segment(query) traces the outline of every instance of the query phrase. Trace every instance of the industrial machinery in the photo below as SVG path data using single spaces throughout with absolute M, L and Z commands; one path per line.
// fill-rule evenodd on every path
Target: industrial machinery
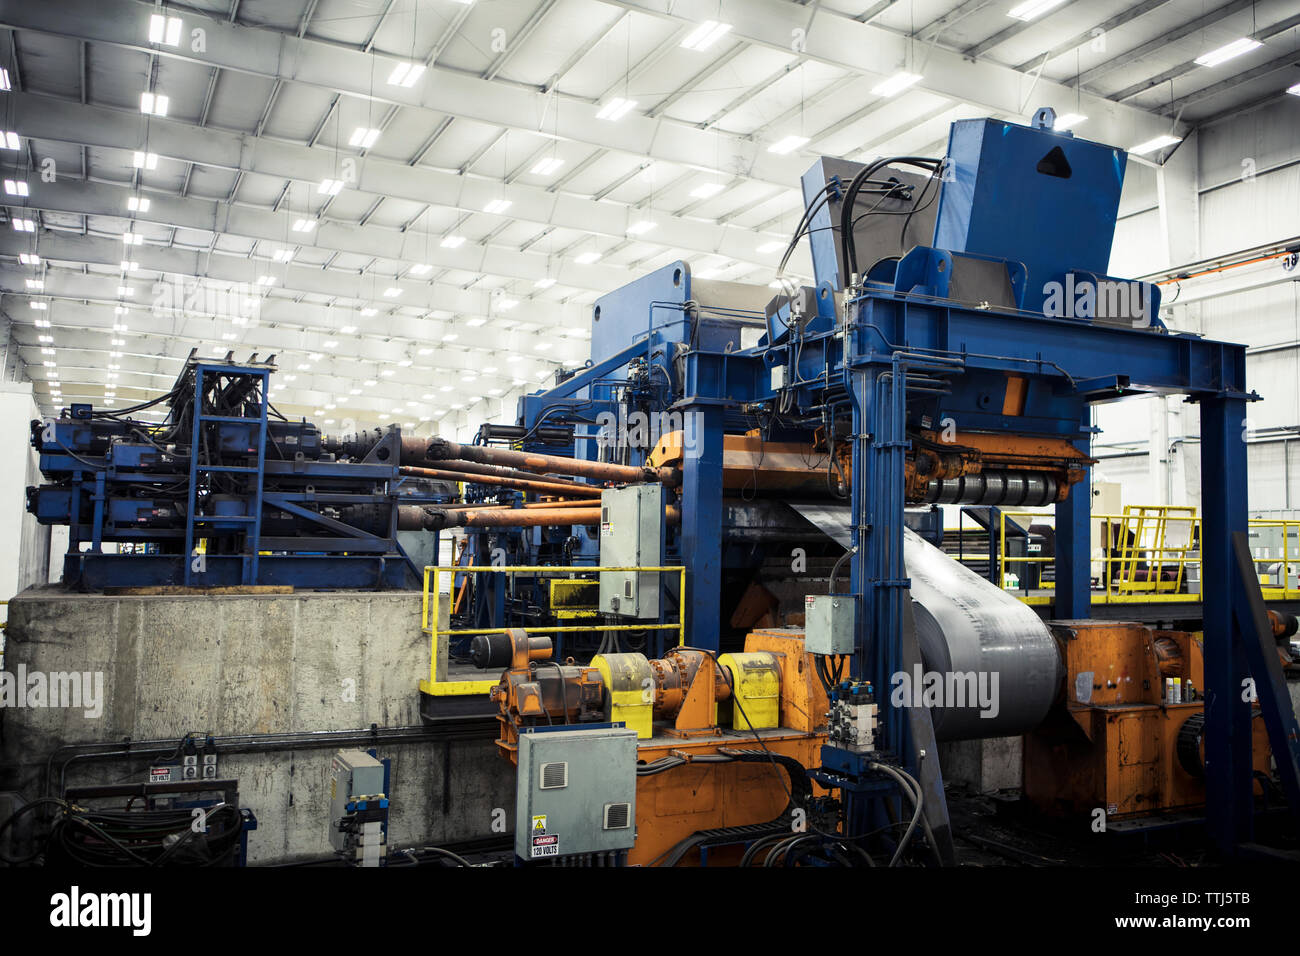
M 335 438 L 324 436 L 312 422 L 289 420 L 275 410 L 267 395 L 274 362 L 203 360 L 191 355 L 169 393 L 152 401 L 116 411 L 77 403 L 56 419 L 32 422 L 32 440 L 47 484 L 27 489 L 27 508 L 41 523 L 68 525 L 70 534 L 64 562 L 64 584 L 89 591 L 111 586 L 182 585 L 200 587 L 271 584 L 304 587 L 398 588 L 419 586 L 419 572 L 398 541 L 399 510 L 404 503 L 450 500 L 456 492 L 449 483 L 401 476 L 398 469 L 403 436 L 396 427 L 370 434 Z M 161 424 L 147 423 L 130 415 L 165 403 L 169 412 Z M 115 554 L 103 546 L 115 542 Z
M 665 658 L 650 660 L 638 653 L 599 654 L 588 666 L 552 660 L 552 640 L 513 629 L 503 633 L 473 638 L 474 663 L 484 669 L 506 667 L 491 696 L 498 708 L 498 749 L 520 769 L 516 853 L 525 860 L 554 855 L 582 865 L 608 860 L 636 865 L 673 865 L 690 853 L 737 861 L 748 844 L 761 837 L 791 836 L 810 811 L 812 788 L 807 772 L 826 737 L 823 725 L 829 699 L 798 631 L 757 631 L 748 636 L 744 652 L 720 655 L 688 647 L 674 648 Z M 587 773 L 577 794 L 557 794 L 545 804 L 548 771 L 561 740 L 572 755 L 583 752 L 581 733 L 596 734 L 613 752 L 585 754 L 600 770 L 593 781 Z M 559 834 L 565 842 L 554 852 L 552 842 L 535 843 L 531 837 Z M 587 798 L 587 790 L 602 787 L 602 799 Z M 610 826 L 611 806 L 627 806 L 614 812 L 617 826 Z M 634 746 L 624 754 L 620 740 Z
M 1024 792 L 1027 799 L 1044 812 L 1086 815 L 1102 808 L 1108 822 L 1204 805 L 1207 770 L 1204 746 L 1206 715 L 1200 690 L 1204 677 L 1202 635 L 1187 632 L 1165 631 L 1132 622 L 1062 621 L 1051 625 L 1066 665 L 1063 706 L 1025 737 Z M 1264 722 L 1253 719 L 1249 749 L 1256 782 L 1268 779 L 1270 753 Z
M 391 766 L 388 760 L 379 761 L 373 752 L 355 749 L 338 751 L 331 761 L 329 786 L 330 798 L 329 840 L 333 849 L 351 865 L 369 868 L 383 865 L 386 860 Z
M 594 486 L 658 484 L 666 516 L 658 563 L 686 566 L 685 594 L 664 586 L 655 621 L 682 620 L 688 647 L 659 657 L 665 675 L 700 654 L 692 684 L 725 710 L 725 651 L 755 653 L 752 606 L 784 630 L 783 702 L 790 661 L 826 696 L 801 732 L 813 740 L 833 721 L 835 738 L 795 756 L 833 818 L 796 849 L 815 851 L 824 862 L 868 856 L 953 860 L 937 741 L 1029 733 L 1052 715 L 1076 660 L 1031 610 L 943 554 L 922 536 L 935 512 L 908 512 L 908 506 L 1054 507 L 1054 616 L 1084 622 L 1091 613 L 1089 455 L 1092 405 L 1138 395 L 1183 394 L 1201 410 L 1203 675 L 1196 684 L 1204 714 L 1205 800 L 1210 841 L 1224 854 L 1254 851 L 1254 713 L 1259 713 L 1288 803 L 1300 815 L 1300 735 L 1246 543 L 1246 458 L 1241 436 L 1247 391 L 1244 347 L 1168 330 L 1159 317 L 1159 288 L 1106 275 L 1127 156 L 1122 150 L 1054 129 L 1054 112 L 1043 108 L 1028 126 L 987 118 L 953 123 L 945 157 L 887 157 L 862 165 L 823 158 L 803 178 L 806 209 L 789 246 L 809 240 L 817 283 L 803 288 L 777 275 L 780 292 L 695 277 L 687 262 L 672 263 L 596 300 L 590 363 L 521 401 L 515 426 L 482 432 L 479 445 L 404 445 L 403 460 L 415 469 L 450 459 L 514 471 L 513 482 L 553 473 L 574 479 L 563 488 L 524 489 L 510 509 L 422 510 L 424 527 L 467 527 L 479 558 L 500 547 L 524 565 L 591 566 L 607 549 Z M 550 619 L 488 572 L 473 587 L 495 599 L 475 603 L 470 629 L 527 628 L 526 639 L 485 658 L 510 670 L 495 693 L 506 725 L 501 745 L 515 745 L 509 728 L 525 720 L 613 721 L 612 689 L 595 662 L 539 665 Z M 799 794 L 769 767 L 752 783 L 777 812 Z M 736 770 L 699 766 L 701 794 L 714 794 L 706 775 Z M 647 660 L 654 699 L 670 690 Z M 1131 639 L 1097 653 L 1132 655 Z M 1248 678 L 1258 693 L 1252 706 L 1240 694 Z M 637 415 L 660 429 L 627 428 Z M 653 805 L 639 786 L 638 816 Z M 562 496 L 556 502 L 523 500 L 530 494 Z M 643 860 L 640 832 L 630 860 Z M 777 759 L 771 743 L 758 756 Z

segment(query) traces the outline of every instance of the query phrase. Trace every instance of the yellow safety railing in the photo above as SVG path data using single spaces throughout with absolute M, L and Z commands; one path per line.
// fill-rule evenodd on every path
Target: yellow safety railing
M 677 630 L 679 646 L 685 644 L 685 566 L 604 566 L 586 567 L 528 566 L 428 566 L 424 567 L 421 628 L 430 638 L 430 667 L 428 680 L 420 680 L 420 690 L 433 696 L 463 696 L 487 694 L 499 680 L 440 680 L 437 669 L 439 636 L 468 636 L 501 633 L 514 629 L 506 627 L 478 629 L 441 629 L 436 626 L 440 616 L 442 594 L 437 586 L 442 574 L 474 573 L 591 574 L 603 572 L 654 573 L 675 572 L 679 574 L 679 619 L 678 623 L 656 624 L 608 625 L 601 624 L 531 627 L 517 628 L 528 633 L 583 633 L 617 631 Z
M 1099 581 L 1090 598 L 1093 604 L 1156 603 L 1195 603 L 1200 601 L 1200 556 L 1201 520 L 1194 506 L 1141 506 L 1126 506 L 1123 514 L 1092 514 L 1091 521 L 1100 523 L 1101 556 L 1094 554 L 1090 564 L 1100 568 Z M 1300 600 L 1300 519 L 1259 518 L 1248 521 L 1249 538 L 1257 574 L 1265 600 Z M 1038 554 L 1008 555 L 1007 521 L 1012 520 L 1028 529 L 1029 522 L 1054 525 L 1052 512 L 1001 510 L 998 534 L 998 578 L 1005 590 L 1012 591 L 1027 605 L 1046 605 L 1052 603 L 1055 583 L 1043 583 L 1031 590 L 1016 569 L 1055 563 L 1055 557 Z M 1016 574 L 1019 582 L 1011 586 L 1009 574 Z M 968 557 L 963 540 L 961 558 Z

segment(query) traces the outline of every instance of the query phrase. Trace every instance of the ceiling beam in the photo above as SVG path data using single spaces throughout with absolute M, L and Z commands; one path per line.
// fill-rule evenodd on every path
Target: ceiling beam
M 346 177 L 354 169 L 355 181 L 346 185 L 371 198 L 382 197 L 436 205 L 478 214 L 495 198 L 511 200 L 510 218 L 621 239 L 635 218 L 630 207 L 518 183 L 502 184 L 498 181 L 368 156 L 340 158 L 338 151 L 210 128 L 195 136 L 198 127 L 180 120 L 151 118 L 146 127 L 139 114 L 28 93 L 11 93 L 4 98 L 14 127 L 23 137 L 128 151 L 147 150 L 162 158 L 311 184 Z M 702 221 L 665 216 L 653 241 L 683 252 L 718 253 L 760 265 L 766 264 L 754 254 L 749 231 Z M 567 285 L 604 291 L 617 287 L 626 279 L 605 268 L 562 263 L 548 271 Z M 548 274 L 547 264 L 521 259 L 503 274 L 535 280 Z M 467 242 L 459 251 L 461 268 L 478 270 L 488 251 Z M 796 176 L 783 186 L 795 190 L 800 177 Z
M 1022 117 L 1040 106 L 1053 106 L 1060 113 L 1077 110 L 1089 116 L 1091 138 L 1124 147 L 1169 131 L 1168 119 L 1042 78 L 1035 81 L 1013 68 L 985 60 L 970 61 L 959 52 L 937 45 L 927 48 L 923 79 L 916 87 L 959 102 L 968 102 L 999 115 Z M 801 56 L 862 75 L 882 78 L 911 65 L 911 47 L 916 41 L 884 28 L 859 22 L 839 12 L 822 8 L 808 33 Z M 805 9 L 782 0 L 747 0 L 744 17 L 734 17 L 732 35 L 769 48 L 790 51 L 791 30 L 804 28 L 807 17 Z M 718 16 L 717 0 L 599 0 L 618 7 L 678 21 L 700 21 Z
M 532 132 L 566 141 L 679 163 L 708 171 L 721 169 L 780 186 L 798 180 L 799 158 L 768 153 L 759 142 L 717 130 L 702 131 L 689 124 L 631 113 L 615 124 L 596 120 L 599 104 L 576 97 L 544 92 L 432 65 L 415 87 L 407 88 L 383 82 L 401 58 L 267 28 L 236 24 L 185 12 L 186 31 L 200 27 L 207 32 L 206 51 L 197 54 L 184 44 L 176 48 L 148 45 L 148 19 L 155 7 L 130 0 L 64 0 L 59 4 L 9 4 L 2 8 L 0 25 L 119 46 L 169 58 L 312 86 L 361 99 L 431 114 L 452 114 L 492 125 Z

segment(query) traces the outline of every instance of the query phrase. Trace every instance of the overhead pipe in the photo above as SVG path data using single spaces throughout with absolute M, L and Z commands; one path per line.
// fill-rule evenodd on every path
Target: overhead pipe
M 671 467 L 648 468 L 519 451 L 495 447 L 462 444 L 435 437 L 428 441 L 419 459 L 428 459 L 434 462 L 456 460 L 489 465 L 503 465 L 535 472 L 553 472 L 601 481 L 630 483 L 656 481 L 671 485 L 680 484 L 680 477 L 676 469 Z M 403 461 L 416 452 L 421 440 L 414 440 L 410 444 L 403 442 Z
M 435 531 L 458 527 L 475 528 L 516 527 L 557 527 L 579 525 L 598 525 L 602 519 L 600 506 L 547 509 L 488 509 L 476 511 L 452 511 L 434 506 L 400 506 L 399 511 L 399 528 L 403 530 L 418 530 Z M 680 523 L 680 509 L 671 507 L 666 510 L 666 518 L 670 524 Z
M 591 507 L 590 502 L 586 501 L 570 499 L 535 502 L 526 502 L 518 507 L 527 510 L 544 510 L 560 508 Z M 478 503 L 480 504 L 438 505 L 441 510 L 452 511 L 501 510 L 506 506 L 499 503 Z
M 594 486 L 581 483 L 565 477 L 558 477 L 496 465 L 488 465 L 456 460 L 440 460 L 434 463 L 439 469 L 464 473 L 467 477 L 461 480 L 469 481 L 471 475 L 485 475 L 511 479 L 544 480 L 552 484 L 588 491 Z
M 576 484 L 558 484 L 539 478 L 528 479 L 518 478 L 509 478 L 486 475 L 470 475 L 454 471 L 408 466 L 402 466 L 399 470 L 402 475 L 509 488 L 547 494 L 589 498 L 600 498 L 601 488 Z

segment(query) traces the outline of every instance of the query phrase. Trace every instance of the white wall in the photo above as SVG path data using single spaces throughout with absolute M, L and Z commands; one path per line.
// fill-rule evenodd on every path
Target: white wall
M 1130 163 L 1111 262 L 1111 274 L 1134 277 L 1300 235 L 1300 101 L 1285 96 L 1281 102 L 1204 127 L 1179 148 L 1163 174 L 1137 163 Z M 1300 430 L 1294 439 L 1279 431 L 1300 427 L 1300 281 L 1300 268 L 1291 279 L 1259 288 L 1218 295 L 1190 304 L 1178 304 L 1179 290 L 1166 286 L 1162 313 L 1171 328 L 1248 345 L 1247 384 L 1264 398 L 1248 408 L 1249 505 L 1252 513 L 1300 507 Z M 1099 407 L 1095 422 L 1103 430 L 1094 443 L 1094 454 L 1103 458 L 1096 471 L 1100 478 L 1123 482 L 1125 503 L 1199 504 L 1198 410 L 1177 400 L 1135 399 Z M 1176 208 L 1179 197 L 1188 198 L 1193 183 L 1196 197 L 1192 213 Z M 1279 265 L 1273 264 L 1276 278 L 1286 278 Z M 1106 457 L 1137 452 L 1141 457 Z
M 50 528 L 40 526 L 26 510 L 25 488 L 40 483 L 37 454 L 30 446 L 30 421 L 39 417 L 30 383 L 0 382 L 0 543 L 0 600 L 8 600 L 24 588 L 48 581 Z

